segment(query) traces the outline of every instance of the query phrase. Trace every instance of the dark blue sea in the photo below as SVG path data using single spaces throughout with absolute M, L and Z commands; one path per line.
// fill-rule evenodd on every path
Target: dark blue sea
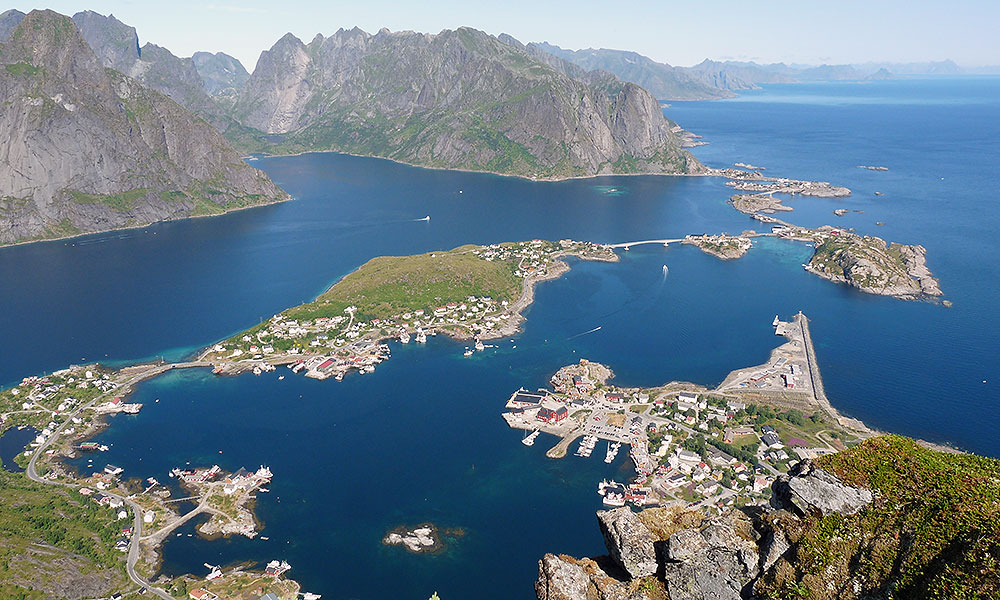
M 625 454 L 609 467 L 598 459 L 545 459 L 552 437 L 525 448 L 498 415 L 512 389 L 541 387 L 558 367 L 585 357 L 607 363 L 623 385 L 651 385 L 677 379 L 715 385 L 733 368 L 762 362 L 776 342 L 769 322 L 802 310 L 810 317 L 827 393 L 836 408 L 875 427 L 1000 457 L 999 292 L 995 245 L 1000 228 L 994 193 L 1000 144 L 1000 78 L 964 78 L 767 87 L 728 101 L 672 104 L 665 113 L 709 142 L 694 153 L 711 167 L 746 162 L 767 167 L 769 174 L 826 180 L 855 190 L 850 199 L 793 199 L 786 220 L 804 225 L 837 224 L 898 242 L 923 244 L 951 307 L 866 295 L 804 273 L 809 247 L 766 239 L 740 261 L 721 262 L 692 247 L 636 246 L 616 264 L 575 262 L 563 278 L 540 285 L 523 333 L 469 359 L 460 344 L 438 337 L 425 347 L 393 345 L 393 358 L 371 375 L 351 375 L 341 383 L 306 380 L 283 369 L 258 377 L 215 378 L 205 371 L 174 372 L 140 385 L 135 399 L 146 405 L 138 416 L 117 416 L 99 439 L 113 448 L 93 458 L 123 466 L 129 476 L 164 478 L 171 467 L 217 463 L 227 469 L 268 464 L 276 474 L 270 493 L 258 496 L 257 511 L 269 539 L 202 541 L 185 529 L 165 545 L 164 572 L 204 574 L 204 564 L 287 559 L 304 588 L 328 599 L 381 598 L 531 598 L 538 558 L 547 551 L 590 556 L 604 551 L 593 513 L 600 508 L 595 486 L 600 477 L 628 475 Z M 317 294 L 372 256 L 408 254 L 472 243 L 541 238 L 613 242 L 678 237 L 691 233 L 738 232 L 758 225 L 726 204 L 731 191 L 717 178 L 615 177 L 552 183 L 408 167 L 376 159 L 314 154 L 254 161 L 297 200 L 222 216 L 0 250 L 1 383 L 87 360 L 120 364 L 160 356 L 175 360 Z M 427 522 L 465 531 L 440 555 L 416 556 L 379 544 L 387 529 Z M 856 165 L 885 165 L 889 172 L 861 171 Z M 836 218 L 834 208 L 865 211 Z

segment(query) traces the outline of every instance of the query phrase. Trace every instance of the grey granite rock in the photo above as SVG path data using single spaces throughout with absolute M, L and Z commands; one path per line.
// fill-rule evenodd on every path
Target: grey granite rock
M 597 516 L 606 545 L 613 560 L 627 572 L 632 579 L 654 574 L 657 570 L 656 554 L 653 537 L 647 528 L 629 508 L 623 507 L 608 511 L 598 511 Z

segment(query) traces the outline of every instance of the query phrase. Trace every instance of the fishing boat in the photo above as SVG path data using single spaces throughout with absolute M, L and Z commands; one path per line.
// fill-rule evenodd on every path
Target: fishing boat
M 605 463 L 610 464 L 612 463 L 617 455 L 622 443 L 616 442 L 614 443 L 609 443 L 608 448 L 605 459 Z
M 604 505 L 616 507 L 624 506 L 626 494 L 626 487 L 622 484 L 612 481 L 602 480 L 598 487 L 598 494 L 602 496 Z

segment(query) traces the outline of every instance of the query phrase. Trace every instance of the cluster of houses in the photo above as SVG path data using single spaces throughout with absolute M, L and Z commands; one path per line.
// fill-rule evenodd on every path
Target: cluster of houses
M 561 436 L 572 434 L 585 436 L 581 445 L 592 449 L 597 439 L 608 440 L 608 456 L 614 457 L 618 443 L 631 445 L 629 454 L 637 475 L 631 486 L 621 486 L 627 503 L 643 504 L 657 497 L 662 501 L 674 499 L 697 500 L 710 503 L 734 504 L 739 496 L 757 498 L 767 493 L 778 469 L 791 458 L 778 432 L 767 424 L 758 429 L 745 423 L 746 403 L 735 399 L 714 398 L 700 391 L 662 393 L 651 398 L 648 390 L 618 388 L 605 385 L 610 372 L 600 365 L 582 361 L 578 364 L 562 368 L 551 379 L 554 391 L 516 390 L 507 401 L 504 417 L 511 427 L 538 430 Z M 756 438 L 755 464 L 740 460 L 710 443 L 701 454 L 688 450 L 681 442 L 698 435 L 730 445 Z M 577 456 L 590 457 L 589 452 L 578 452 Z M 649 487 L 654 494 L 638 493 Z M 790 368 L 783 360 L 781 367 Z M 802 449 L 807 454 L 815 449 Z

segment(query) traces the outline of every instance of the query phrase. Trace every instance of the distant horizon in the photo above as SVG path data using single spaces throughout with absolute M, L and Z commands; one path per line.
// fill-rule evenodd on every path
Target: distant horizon
M 573 3 L 559 2 L 542 5 L 515 0 L 501 7 L 449 0 L 431 0 L 418 7 L 386 0 L 373 0 L 363 6 L 307 0 L 284 3 L 279 8 L 263 0 L 226 4 L 179 1 L 169 6 L 125 0 L 53 0 L 47 4 L 10 7 L 26 13 L 35 8 L 48 8 L 70 16 L 85 9 L 112 16 L 137 30 L 140 46 L 148 42 L 164 47 L 179 57 L 190 57 L 196 52 L 224 53 L 237 59 L 252 73 L 261 54 L 288 32 L 307 43 L 318 34 L 326 37 L 341 29 L 359 28 L 372 34 L 384 29 L 434 34 L 466 26 L 497 36 L 505 32 L 523 43 L 545 42 L 570 50 L 606 49 L 635 52 L 658 62 L 687 68 L 706 60 L 813 66 L 828 65 L 905 64 L 951 61 L 966 70 L 1000 66 L 1000 45 L 992 43 L 992 23 L 1000 22 L 1000 5 L 974 0 L 960 0 L 955 8 L 943 13 L 939 4 L 926 1 L 871 3 L 849 0 L 832 7 L 801 5 L 790 0 L 780 0 L 747 12 L 741 4 L 728 0 L 674 10 L 650 0 L 638 0 L 627 10 L 608 15 L 605 5 L 589 0 Z

